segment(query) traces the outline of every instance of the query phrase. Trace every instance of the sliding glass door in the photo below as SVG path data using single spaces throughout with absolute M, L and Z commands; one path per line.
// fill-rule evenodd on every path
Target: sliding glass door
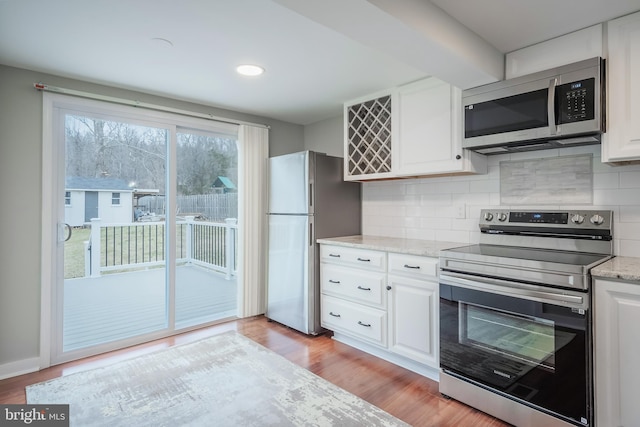
M 174 117 L 164 114 L 141 114 L 134 109 L 82 102 L 82 108 L 55 108 L 53 132 L 58 164 L 53 179 L 57 179 L 57 223 L 61 231 L 57 238 L 57 277 L 52 294 L 52 314 L 53 324 L 51 360 L 53 364 L 142 342 L 235 315 L 237 311 L 236 259 L 237 247 L 237 138 L 232 127 L 217 131 L 201 121 Z
M 58 294 L 61 304 L 60 322 L 61 332 L 60 355 L 84 354 L 87 348 L 95 348 L 165 330 L 169 327 L 168 312 L 167 249 L 167 219 L 161 203 L 141 216 L 139 203 L 141 196 L 148 195 L 162 199 L 167 193 L 167 155 L 170 139 L 170 129 L 140 122 L 126 122 L 121 118 L 109 118 L 76 111 L 63 111 L 61 117 L 64 121 L 64 193 L 64 221 L 68 238 L 64 244 L 64 279 Z
M 226 135 L 217 135 L 192 129 L 178 128 L 176 149 L 177 169 L 176 203 L 177 207 L 176 221 L 177 245 L 179 252 L 176 257 L 176 328 L 182 328 L 204 323 L 235 315 L 237 311 L 236 258 L 237 245 L 238 177 L 238 157 L 237 140 Z

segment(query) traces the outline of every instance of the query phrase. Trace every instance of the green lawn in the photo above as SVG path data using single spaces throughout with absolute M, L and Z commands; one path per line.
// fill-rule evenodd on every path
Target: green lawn
M 89 240 L 90 236 L 90 228 L 79 228 L 77 229 L 73 229 L 71 238 L 64 244 L 64 279 L 83 277 L 84 273 L 85 258 L 84 251 L 84 242 Z

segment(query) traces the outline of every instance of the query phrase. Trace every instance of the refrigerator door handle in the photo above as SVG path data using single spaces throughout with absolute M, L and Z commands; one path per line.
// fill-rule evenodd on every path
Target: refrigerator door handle
M 311 221 L 309 224 L 309 246 L 313 246 L 314 245 L 313 232 L 313 224 Z
M 312 207 L 313 207 L 313 184 L 311 183 L 309 183 L 309 206 Z

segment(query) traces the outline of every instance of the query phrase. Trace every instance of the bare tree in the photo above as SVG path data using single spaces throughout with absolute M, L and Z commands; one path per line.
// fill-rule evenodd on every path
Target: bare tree
M 143 126 L 77 115 L 68 115 L 65 128 L 66 142 L 66 172 L 67 176 L 120 178 L 132 183 L 138 188 L 159 189 L 161 194 L 165 193 L 167 148 L 169 141 L 168 132 L 164 129 Z M 178 188 L 180 194 L 191 195 L 211 192 L 213 183 L 218 176 L 226 176 L 237 184 L 237 145 L 235 139 L 201 133 L 178 132 L 177 152 Z

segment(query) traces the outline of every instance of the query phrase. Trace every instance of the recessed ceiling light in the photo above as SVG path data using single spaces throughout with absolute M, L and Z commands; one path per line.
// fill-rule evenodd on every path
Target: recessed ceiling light
M 236 71 L 240 74 L 246 76 L 256 76 L 261 75 L 265 70 L 261 67 L 256 65 L 244 64 L 246 65 L 241 65 L 236 68 Z

